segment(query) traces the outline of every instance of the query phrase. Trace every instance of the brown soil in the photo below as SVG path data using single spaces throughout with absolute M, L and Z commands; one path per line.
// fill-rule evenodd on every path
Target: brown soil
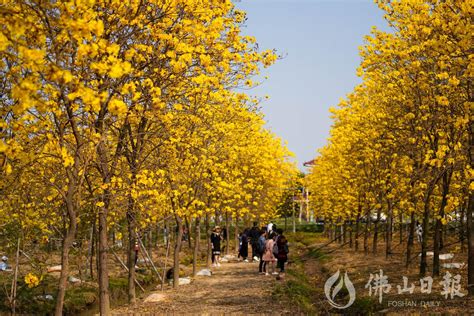
M 330 253 L 326 259 L 318 260 L 325 279 L 326 279 L 340 269 L 341 273 L 347 272 L 356 289 L 358 298 L 369 297 L 368 289 L 366 286 L 369 280 L 370 274 L 374 275 L 383 270 L 383 274 L 387 276 L 392 288 L 390 292 L 383 295 L 382 303 L 378 310 L 384 313 L 396 315 L 405 314 L 433 313 L 452 314 L 474 314 L 474 300 L 468 296 L 451 298 L 446 298 L 441 295 L 443 277 L 448 270 L 453 275 L 459 274 L 462 278 L 462 293 L 467 293 L 467 274 L 466 267 L 459 269 L 442 269 L 439 277 L 433 277 L 434 281 L 431 294 L 420 294 L 419 258 L 415 253 L 419 250 L 419 244 L 415 244 L 414 250 L 415 254 L 409 268 L 405 267 L 405 244 L 394 243 L 394 254 L 388 258 L 385 258 L 383 240 L 381 240 L 377 254 L 365 254 L 363 250 L 355 251 L 347 246 L 341 247 L 336 242 L 323 248 L 322 252 Z M 454 253 L 454 259 L 442 261 L 441 263 L 459 262 L 463 264 L 467 262 L 466 254 L 461 252 L 456 244 L 443 249 L 440 253 Z M 415 286 L 414 294 L 398 294 L 397 285 L 403 286 L 403 276 L 409 278 L 409 286 L 412 282 Z M 432 276 L 431 270 L 433 257 L 428 257 L 428 271 L 427 276 Z M 319 280 L 316 285 L 322 289 L 326 280 Z M 432 302 L 434 305 L 422 306 L 422 302 Z M 310 248 L 318 248 L 323 244 L 315 244 Z M 412 301 L 417 306 L 409 306 Z
M 222 263 L 221 267 L 211 269 L 214 274 L 210 277 L 196 277 L 190 285 L 184 285 L 175 290 L 166 285 L 164 293 L 166 297 L 164 301 L 157 303 L 144 303 L 143 300 L 133 306 L 129 306 L 114 310 L 113 315 L 149 315 L 169 313 L 178 314 L 208 315 L 221 314 L 233 314 L 237 315 L 248 314 L 281 314 L 290 312 L 290 307 L 278 304 L 272 298 L 272 289 L 277 281 L 275 277 L 258 275 L 258 263 L 249 263 L 240 262 L 236 263 Z

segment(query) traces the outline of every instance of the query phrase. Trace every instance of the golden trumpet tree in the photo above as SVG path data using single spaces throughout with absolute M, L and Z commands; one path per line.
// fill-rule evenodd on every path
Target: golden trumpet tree
M 410 218 L 410 231 L 407 244 L 407 265 L 411 260 L 415 221 L 421 220 L 423 228 L 420 274 L 425 274 L 427 270 L 427 252 L 430 233 L 430 219 L 434 220 L 434 247 L 433 274 L 439 275 L 439 250 L 443 246 L 442 231 L 455 212 L 467 213 L 469 222 L 473 210 L 466 208 L 468 198 L 472 199 L 472 158 L 472 88 L 473 68 L 472 19 L 473 7 L 466 1 L 381 1 L 376 1 L 381 9 L 386 12 L 386 18 L 393 31 L 389 33 L 374 29 L 361 50 L 362 61 L 358 73 L 364 81 L 334 112 L 334 123 L 328 145 L 322 150 L 308 179 L 313 191 L 320 190 L 312 198 L 322 214 L 340 223 L 361 214 L 361 207 L 366 209 L 366 232 L 370 224 L 370 212 L 375 211 L 373 249 L 376 250 L 378 224 L 382 214 L 386 215 L 386 254 L 390 255 L 393 226 L 397 219 L 400 226 L 400 239 L 405 218 Z M 469 285 L 474 281 L 474 250 L 470 249 Z M 460 225 L 465 225 L 463 217 Z
M 212 210 L 228 208 L 226 212 L 242 214 L 256 212 L 263 216 L 272 212 L 277 194 L 272 191 L 293 168 L 287 161 L 288 152 L 274 136 L 264 130 L 262 117 L 252 108 L 250 97 L 233 91 L 243 85 L 252 86 L 251 76 L 258 74 L 259 68 L 271 65 L 278 57 L 271 51 L 259 51 L 254 38 L 239 33 L 246 14 L 235 8 L 231 1 L 166 0 L 162 1 L 32 1 L 5 1 L 0 10 L 0 69 L 2 76 L 0 107 L 0 150 L 3 179 L 1 185 L 2 195 L 12 197 L 1 205 L 1 212 L 10 212 L 16 201 L 22 201 L 14 219 L 22 226 L 46 230 L 60 217 L 64 218 L 61 274 L 55 314 L 62 315 L 68 270 L 69 250 L 75 237 L 80 219 L 84 214 L 99 226 L 99 281 L 101 314 L 110 314 L 108 289 L 108 226 L 117 219 L 126 217 L 129 234 L 129 299 L 135 301 L 133 248 L 138 227 L 172 213 L 179 223 L 181 217 L 199 216 Z

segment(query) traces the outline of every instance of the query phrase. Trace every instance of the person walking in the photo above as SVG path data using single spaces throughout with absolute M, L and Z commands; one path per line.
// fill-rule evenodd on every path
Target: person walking
M 275 272 L 275 263 L 276 259 L 273 253 L 274 240 L 275 234 L 270 234 L 268 239 L 265 244 L 265 251 L 263 255 L 263 259 L 265 262 L 265 275 L 269 276 L 269 271 L 270 269 L 272 274 L 279 274 Z M 270 267 L 271 269 L 267 268 Z
M 246 228 L 241 235 L 240 239 L 242 240 L 240 242 L 239 257 L 243 257 L 242 258 L 244 262 L 248 262 L 248 258 L 247 260 L 248 254 L 248 236 L 249 230 L 250 229 Z
M 278 250 L 276 257 L 277 261 L 277 268 L 281 269 L 280 270 L 280 273 L 285 273 L 285 263 L 287 262 L 288 258 L 289 249 L 288 246 L 288 242 L 286 238 L 283 234 L 283 230 L 281 229 L 277 229 L 278 236 L 276 241 Z
M 259 255 L 258 247 L 258 243 L 260 235 L 260 230 L 257 225 L 259 223 L 255 222 L 254 222 L 252 227 L 249 232 L 250 241 L 252 249 L 252 261 L 256 261 L 258 262 L 260 260 Z
M 220 233 L 220 228 L 221 227 L 217 226 L 213 229 L 213 231 L 210 238 L 211 238 L 212 254 L 212 266 L 215 267 L 219 267 L 220 265 L 221 244 L 221 241 L 222 237 Z
M 260 232 L 260 235 L 258 239 L 257 246 L 259 258 L 260 259 L 259 266 L 259 273 L 261 274 L 265 274 L 266 270 L 265 262 L 263 258 L 263 256 L 265 252 L 266 236 L 266 232 L 263 228 Z
M 419 221 L 417 221 L 416 224 L 416 230 L 415 230 L 417 237 L 417 239 L 420 244 L 422 243 L 423 235 L 423 228 Z

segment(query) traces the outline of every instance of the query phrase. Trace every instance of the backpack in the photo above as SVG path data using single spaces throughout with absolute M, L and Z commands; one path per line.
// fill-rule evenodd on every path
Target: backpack
M 258 240 L 257 247 L 258 245 L 258 250 L 261 254 L 262 253 L 265 251 L 265 239 L 263 238 L 259 238 Z
M 274 256 L 277 257 L 279 252 L 278 243 L 278 236 L 274 242 L 272 251 Z

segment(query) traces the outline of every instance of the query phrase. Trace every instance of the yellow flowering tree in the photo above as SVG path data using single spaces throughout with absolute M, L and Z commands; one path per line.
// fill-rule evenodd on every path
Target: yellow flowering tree
M 356 218 L 356 232 L 359 225 L 358 216 L 365 213 L 366 232 L 373 226 L 373 251 L 376 252 L 378 225 L 383 213 L 386 217 L 386 254 L 390 255 L 393 227 L 398 220 L 401 241 L 405 222 L 409 221 L 409 234 L 407 244 L 407 266 L 412 259 L 412 248 L 416 221 L 422 221 L 423 232 L 420 273 L 425 274 L 427 270 L 427 252 L 430 233 L 429 220 L 435 220 L 433 274 L 439 275 L 439 253 L 443 245 L 442 232 L 455 212 L 461 212 L 461 226 L 465 226 L 463 213 L 471 220 L 473 211 L 466 207 L 472 196 L 472 162 L 471 158 L 472 146 L 472 35 L 472 8 L 467 1 L 381 1 L 375 1 L 386 14 L 386 19 L 394 31 L 390 33 L 374 29 L 371 36 L 366 36 L 366 43 L 361 49 L 362 61 L 358 73 L 364 80 L 333 113 L 335 122 L 328 145 L 321 151 L 308 180 L 315 193 L 312 197 L 321 214 L 339 223 Z M 474 283 L 474 249 L 469 252 L 469 284 Z M 371 223 L 372 214 L 376 219 Z

